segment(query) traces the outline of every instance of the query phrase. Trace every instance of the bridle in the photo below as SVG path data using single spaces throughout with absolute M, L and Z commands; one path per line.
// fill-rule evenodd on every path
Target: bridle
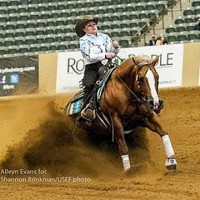
M 144 95 L 143 95 L 140 97 L 133 91 L 131 89 L 122 79 L 117 73 L 117 76 L 120 81 L 130 93 L 133 97 L 134 96 L 133 102 L 137 102 L 140 103 L 145 102 L 149 104 L 149 99 L 148 101 Z M 131 57 L 133 62 L 138 69 L 139 69 L 138 71 L 138 73 L 140 69 L 144 66 L 150 63 L 146 62 L 142 62 L 138 64 L 135 61 L 133 57 Z M 142 88 L 141 87 L 140 82 L 137 76 L 137 81 L 136 79 L 138 89 Z M 145 92 L 141 91 L 142 94 Z M 137 75 L 138 77 L 138 74 Z
M 117 76 L 122 84 L 126 87 L 126 88 L 135 98 L 134 102 L 135 101 L 136 101 L 140 102 L 140 98 L 134 93 L 136 92 L 133 92 L 121 78 L 117 73 Z

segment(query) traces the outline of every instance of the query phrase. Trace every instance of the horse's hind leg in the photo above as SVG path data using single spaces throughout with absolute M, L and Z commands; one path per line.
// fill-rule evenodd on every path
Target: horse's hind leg
M 112 121 L 114 126 L 114 130 L 115 138 L 118 144 L 119 150 L 121 155 L 123 167 L 125 172 L 126 171 L 129 169 L 130 169 L 130 162 L 129 158 L 128 147 L 125 140 L 124 136 L 124 132 L 123 127 L 121 121 L 118 117 L 112 117 Z

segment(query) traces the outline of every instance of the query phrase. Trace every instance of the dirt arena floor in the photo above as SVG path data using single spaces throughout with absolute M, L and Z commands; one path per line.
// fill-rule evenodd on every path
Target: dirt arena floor
M 42 200 L 46 199 L 51 200 L 63 199 L 76 200 L 109 200 L 113 199 L 122 200 L 147 200 L 151 199 L 158 200 L 200 200 L 200 147 L 200 88 L 187 88 L 181 89 L 177 89 L 164 89 L 160 91 L 160 96 L 165 100 L 165 107 L 161 113 L 160 120 L 165 127 L 169 134 L 175 151 L 178 164 L 176 174 L 169 174 L 164 166 L 165 160 L 165 156 L 162 141 L 157 135 L 149 131 L 137 130 L 142 135 L 136 134 L 136 142 L 130 147 L 131 161 L 134 166 L 141 165 L 129 174 L 123 174 L 121 162 L 116 145 L 112 143 L 111 139 L 97 141 L 98 138 L 89 137 L 85 131 L 78 129 L 72 134 L 74 127 L 73 123 L 68 119 L 63 117 L 62 111 L 70 96 L 63 95 L 46 97 L 30 97 L 18 98 L 14 100 L 8 99 L 4 99 L 0 100 L 0 118 L 1 122 L 0 129 L 0 200 Z

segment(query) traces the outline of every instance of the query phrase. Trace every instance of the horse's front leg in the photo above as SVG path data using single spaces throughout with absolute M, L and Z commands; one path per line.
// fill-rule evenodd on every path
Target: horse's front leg
M 163 128 L 159 122 L 158 117 L 154 112 L 150 112 L 150 113 L 145 119 L 145 123 L 149 129 L 159 134 L 162 139 L 164 147 L 165 153 L 167 157 L 165 164 L 166 168 L 170 170 L 171 171 L 175 171 L 176 169 L 177 162 L 176 162 L 174 150 L 173 148 L 168 134 Z
M 121 156 L 122 160 L 122 164 L 123 164 L 124 171 L 128 171 L 126 170 L 130 169 L 130 162 L 129 158 L 128 147 L 125 140 L 124 135 L 124 131 L 121 120 L 117 114 L 116 113 L 113 117 L 112 115 L 112 122 L 113 122 L 115 138 L 117 142 Z

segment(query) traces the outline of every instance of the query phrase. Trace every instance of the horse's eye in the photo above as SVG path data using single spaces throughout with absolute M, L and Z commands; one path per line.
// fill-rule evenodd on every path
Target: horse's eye
M 142 83 L 144 82 L 144 77 L 139 77 L 139 82 Z

